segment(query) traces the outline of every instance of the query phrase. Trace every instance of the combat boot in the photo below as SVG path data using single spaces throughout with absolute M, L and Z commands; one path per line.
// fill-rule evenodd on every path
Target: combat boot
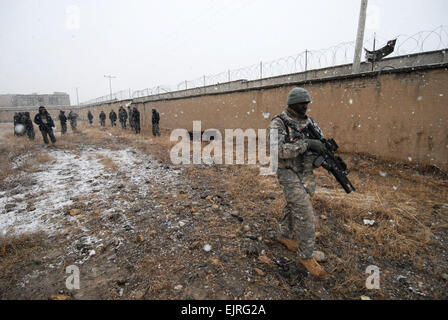
M 283 237 L 279 236 L 281 237 L 277 237 L 277 241 L 284 245 L 287 249 L 293 252 L 297 252 L 298 246 L 298 241 L 294 239 Z
M 322 279 L 327 279 L 328 277 L 327 273 L 325 271 L 317 262 L 314 258 L 306 259 L 300 259 L 299 257 L 299 262 L 304 266 L 311 275 L 317 278 Z

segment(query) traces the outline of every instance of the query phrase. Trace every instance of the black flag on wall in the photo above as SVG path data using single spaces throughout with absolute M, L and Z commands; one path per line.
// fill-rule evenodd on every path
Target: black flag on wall
M 387 56 L 393 52 L 394 50 L 397 39 L 393 39 L 395 40 L 388 41 L 387 45 L 380 49 L 375 51 L 370 51 L 366 49 L 365 48 L 366 53 L 366 57 L 367 61 L 371 63 L 380 61 L 383 58 Z

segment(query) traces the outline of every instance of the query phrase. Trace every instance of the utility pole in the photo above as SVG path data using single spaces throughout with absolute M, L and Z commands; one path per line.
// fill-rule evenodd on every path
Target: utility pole
M 308 51 L 306 48 L 305 55 L 305 72 L 309 71 L 308 70 Z
M 77 105 L 79 108 L 79 101 L 78 88 L 80 87 L 75 87 L 76 91 L 77 99 Z
M 360 16 L 359 16 L 357 36 L 356 43 L 354 59 L 352 70 L 353 75 L 354 74 L 359 73 L 360 69 L 361 57 L 363 46 L 364 36 L 366 17 L 367 8 L 368 4 L 368 0 L 361 0 Z
M 376 33 L 374 33 L 373 47 L 373 51 L 377 50 L 376 49 Z M 374 71 L 375 63 L 375 61 L 372 61 L 372 71 Z
M 110 90 L 110 98 L 112 101 L 112 91 L 111 80 L 112 78 L 116 78 L 116 76 L 108 75 L 104 75 L 105 78 L 109 78 Z

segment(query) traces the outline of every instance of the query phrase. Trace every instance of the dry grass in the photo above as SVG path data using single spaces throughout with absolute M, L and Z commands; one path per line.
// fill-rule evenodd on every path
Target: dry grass
M 21 156 L 31 151 L 35 150 L 34 142 L 29 140 L 25 137 L 16 137 L 13 133 L 9 133 L 3 135 L 0 145 L 0 183 L 4 181 L 4 179 L 12 173 L 12 169 L 16 159 Z
M 101 154 L 96 154 L 96 156 L 107 171 L 112 172 L 117 172 L 118 168 L 115 162 L 110 158 Z
M 315 171 L 319 187 L 313 200 L 318 222 L 317 230 L 320 234 L 316 243 L 317 249 L 324 251 L 330 260 L 324 265 L 335 280 L 323 285 L 333 298 L 356 298 L 365 293 L 365 267 L 370 263 L 365 259 L 369 256 L 377 263 L 382 263 L 401 272 L 399 265 L 410 262 L 409 270 L 422 271 L 424 262 L 434 261 L 438 253 L 434 250 L 435 234 L 445 234 L 448 223 L 448 188 L 446 176 L 438 170 L 414 167 L 375 159 L 370 157 L 345 154 L 344 158 L 352 170 L 349 177 L 358 190 L 348 196 L 328 173 L 321 169 Z M 201 166 L 185 166 L 185 173 L 189 178 L 192 188 L 201 189 L 205 186 L 209 193 L 223 195 L 233 211 L 238 211 L 245 223 L 233 222 L 224 224 L 212 215 L 205 215 L 191 235 L 199 243 L 218 238 L 224 240 L 223 250 L 229 250 L 235 254 L 234 268 L 240 267 L 247 262 L 242 248 L 243 224 L 251 225 L 252 230 L 266 239 L 269 232 L 276 227 L 277 220 L 281 217 L 285 202 L 276 176 L 260 176 L 258 167 L 253 165 L 225 165 Z M 81 126 L 79 134 L 65 136 L 59 139 L 57 144 L 70 148 L 79 143 L 105 145 L 111 148 L 132 147 L 151 155 L 162 162 L 170 163 L 169 152 L 174 143 L 169 140 L 169 132 L 163 132 L 162 137 L 153 138 L 149 129 L 143 129 L 142 134 L 138 135 L 116 128 L 106 128 Z M 157 256 L 147 255 L 142 266 L 144 273 L 153 275 L 146 298 L 172 298 L 172 289 L 176 283 L 175 277 L 166 277 L 167 270 L 156 267 L 160 265 L 170 268 L 165 261 L 159 261 Z M 321 298 L 318 292 L 322 287 L 319 283 L 306 280 L 304 286 L 311 289 L 306 294 L 306 298 Z M 190 265 L 199 261 L 184 261 L 189 254 L 182 252 L 172 258 L 170 265 Z M 116 165 L 111 158 L 96 154 L 107 170 L 116 170 Z M 287 255 L 280 245 L 270 245 L 274 255 Z M 434 205 L 444 208 L 443 204 L 447 205 L 436 218 L 432 213 Z M 447 272 L 446 260 L 434 273 Z M 378 290 L 376 298 L 387 298 L 387 293 Z M 292 292 L 288 283 L 280 280 L 280 286 Z M 363 219 L 375 220 L 374 226 L 365 225 Z M 387 177 L 380 176 L 379 171 L 387 172 Z M 171 202 L 162 196 L 159 202 Z M 432 275 L 423 274 L 429 282 Z M 295 254 L 290 253 L 290 260 L 295 259 Z M 274 200 L 269 194 L 277 195 Z M 210 199 L 211 204 L 216 200 Z
M 34 257 L 43 246 L 43 234 L 28 234 L 30 235 L 12 236 L 14 237 L 6 236 L 0 236 L 0 299 L 4 296 L 13 284 L 20 280 L 20 275 L 16 272 L 18 268 Z
M 341 228 L 358 243 L 366 246 L 375 243 L 371 252 L 376 257 L 386 256 L 391 259 L 400 259 L 405 255 L 416 261 L 417 256 L 426 253 L 427 246 L 432 238 L 432 224 L 431 208 L 434 204 L 446 202 L 448 195 L 448 187 L 443 173 L 425 168 L 413 168 L 409 166 L 357 155 L 343 155 L 352 171 L 349 177 L 358 191 L 347 196 L 331 176 L 322 169 L 316 171 L 318 184 L 324 188 L 319 188 L 313 200 L 317 214 L 332 213 L 335 218 L 336 228 Z M 275 176 L 260 176 L 257 166 L 219 165 L 198 167 L 191 165 L 187 170 L 192 180 L 207 180 L 211 183 L 217 182 L 222 190 L 228 193 L 232 203 L 232 207 L 248 217 L 256 216 L 260 218 L 279 219 L 282 215 L 283 207 L 285 203 Z M 149 130 L 143 130 L 142 134 L 137 136 L 129 131 L 124 132 L 118 128 L 98 129 L 92 128 L 84 131 L 91 137 L 103 139 L 111 138 L 108 132 L 121 138 L 124 145 L 135 147 L 165 162 L 169 162 L 169 150 L 176 142 L 169 141 L 169 133 L 165 132 L 163 137 L 151 138 Z M 278 197 L 273 201 L 265 202 L 269 193 L 275 193 Z M 374 226 L 365 225 L 363 219 L 375 220 Z M 387 177 L 380 177 L 379 171 L 387 171 Z M 438 228 L 444 228 L 442 223 Z

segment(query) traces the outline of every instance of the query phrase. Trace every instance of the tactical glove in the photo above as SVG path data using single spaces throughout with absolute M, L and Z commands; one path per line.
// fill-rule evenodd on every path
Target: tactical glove
M 305 143 L 306 142 L 308 146 L 308 150 L 310 150 L 319 154 L 323 154 L 326 150 L 325 146 L 321 141 L 313 139 L 305 139 Z

